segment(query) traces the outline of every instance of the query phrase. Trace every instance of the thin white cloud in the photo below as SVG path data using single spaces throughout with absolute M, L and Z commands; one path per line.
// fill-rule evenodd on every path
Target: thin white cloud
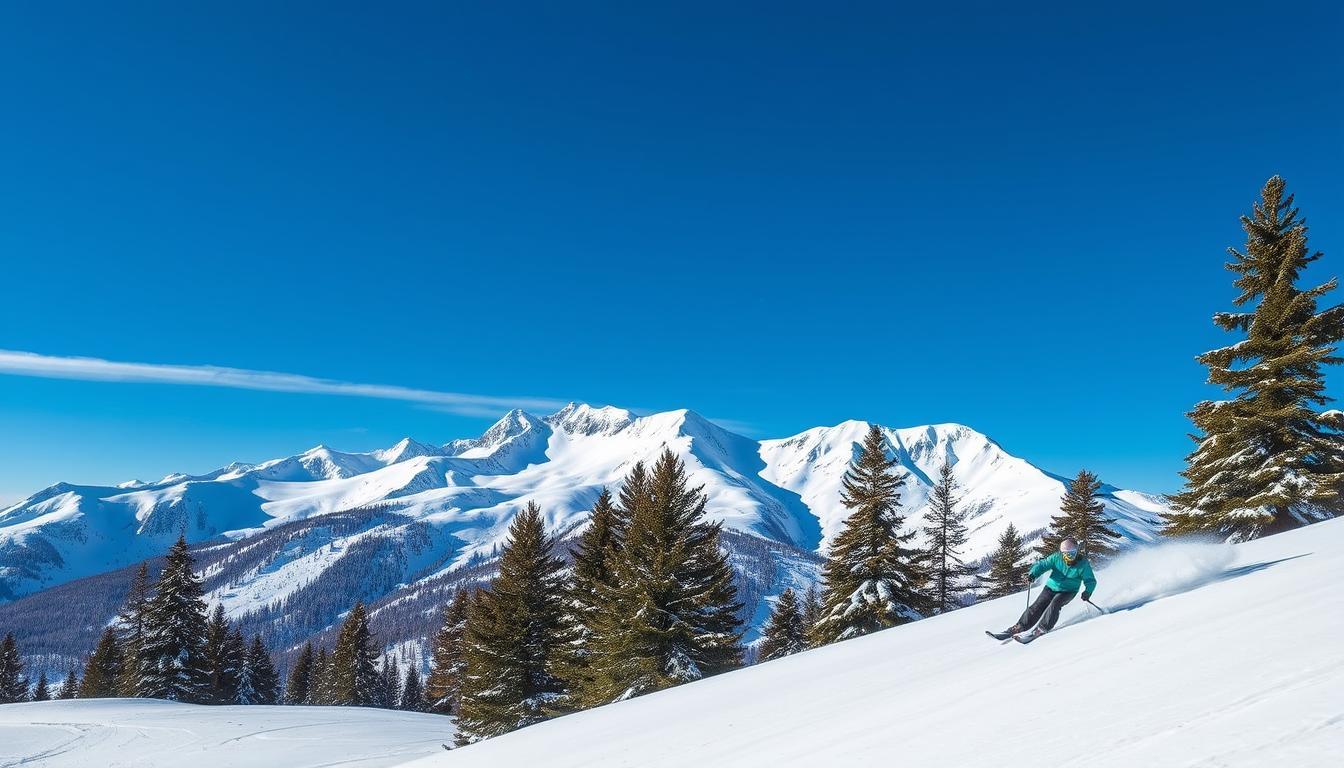
M 136 383 L 155 383 L 299 393 L 348 396 L 406 401 L 448 412 L 470 416 L 497 415 L 500 411 L 514 408 L 554 410 L 564 406 L 564 401 L 541 397 L 523 396 L 488 396 L 418 389 L 391 385 L 365 384 L 285 373 L 202 365 L 181 365 L 122 362 L 83 357 L 63 357 L 0 349 L 0 374 L 59 379 Z

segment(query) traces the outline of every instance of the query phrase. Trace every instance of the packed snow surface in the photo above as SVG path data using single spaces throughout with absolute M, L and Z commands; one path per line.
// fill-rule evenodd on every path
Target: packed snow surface
M 1030 645 L 1000 644 L 982 633 L 1011 625 L 1025 604 L 1021 594 L 644 697 L 572 715 L 414 763 L 417 768 L 498 768 L 711 767 L 933 765 L 961 766 L 1076 765 L 1338 768 L 1344 761 L 1344 594 L 1337 583 L 1344 570 L 1344 519 L 1232 547 L 1178 543 L 1138 550 L 1099 570 L 1095 600 L 1112 611 L 1104 616 L 1076 599 L 1066 608 L 1058 629 Z
M 374 709 L 334 707 L 200 706 L 149 700 L 101 699 L 0 705 L 0 767 L 83 768 L 275 768 L 312 768 L 337 765 L 364 768 L 396 765 L 416 757 L 443 751 L 443 743 L 451 744 L 454 731 L 449 717 Z

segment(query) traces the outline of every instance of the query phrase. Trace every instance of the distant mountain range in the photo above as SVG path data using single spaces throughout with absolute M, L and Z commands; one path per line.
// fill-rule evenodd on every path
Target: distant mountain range
M 254 464 L 235 463 L 201 476 L 174 474 L 155 482 L 129 482 L 114 486 L 56 484 L 0 512 L 0 604 L 59 585 L 111 571 L 160 555 L 181 531 L 205 557 L 208 600 L 221 602 L 231 616 L 286 625 L 269 633 L 282 641 L 296 641 L 324 629 L 355 597 L 403 603 L 432 584 L 437 591 L 466 577 L 483 578 L 515 512 L 531 500 L 539 504 L 551 529 L 564 538 L 575 535 L 602 487 L 616 489 L 634 462 L 653 460 L 666 446 L 685 460 L 693 481 L 705 487 L 710 517 L 723 521 L 752 624 L 758 625 L 767 613 L 766 599 L 788 586 L 805 587 L 817 578 L 819 555 L 845 521 L 838 486 L 869 425 L 859 420 L 815 428 L 787 438 L 758 441 L 727 431 L 688 409 L 637 417 L 619 408 L 572 404 L 542 419 L 518 409 L 507 414 L 479 437 L 432 446 L 406 438 L 387 449 L 349 454 L 320 446 L 298 455 Z M 951 460 L 972 529 L 965 559 L 982 559 L 1009 521 L 1027 536 L 1037 535 L 1057 511 L 1065 480 L 1009 454 L 989 438 L 963 425 L 945 424 L 884 430 L 889 448 L 908 476 L 902 499 L 912 525 L 920 523 L 936 471 L 944 458 Z M 1103 501 L 1129 541 L 1151 540 L 1164 505 L 1156 496 L 1108 487 Z M 315 597 L 304 600 L 306 621 L 285 620 L 285 605 L 339 573 L 343 591 L 328 609 L 313 609 Z

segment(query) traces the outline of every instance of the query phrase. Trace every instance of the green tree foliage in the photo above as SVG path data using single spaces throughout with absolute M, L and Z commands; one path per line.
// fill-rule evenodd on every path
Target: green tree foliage
M 45 671 L 41 671 L 36 685 L 32 694 L 32 701 L 37 702 L 48 701 L 52 698 L 48 680 Z
M 314 659 L 313 671 L 309 689 L 308 704 L 315 705 L 328 705 L 333 703 L 333 697 L 331 691 L 332 668 L 331 657 L 326 648 L 321 646 Z
M 956 497 L 957 486 L 950 461 L 944 460 L 929 499 L 929 509 L 923 531 L 927 542 L 924 555 L 929 581 L 927 592 L 934 612 L 943 613 L 961 607 L 960 598 L 974 574 L 974 569 L 968 568 L 960 558 L 960 554 L 968 539 L 964 510 L 959 508 L 960 499 Z
M 221 605 L 216 605 L 206 628 L 204 651 L 207 664 L 207 690 L 203 701 L 218 704 L 236 704 L 243 660 L 237 640 L 230 638 L 231 627 L 226 619 Z
M 0 704 L 26 701 L 28 696 L 28 683 L 23 674 L 23 665 L 17 642 L 12 633 L 7 633 L 0 643 Z
M 124 666 L 129 660 L 125 659 L 118 634 L 111 626 L 104 630 L 94 651 L 88 660 L 78 696 L 83 699 L 115 697 L 119 695 L 119 683 Z
M 1028 560 L 1028 551 L 1023 540 L 1013 524 L 1009 523 L 999 538 L 997 547 L 990 556 L 988 574 L 980 579 L 984 590 L 982 599 L 990 599 L 1004 596 L 1021 591 L 1026 582 L 1030 564 Z
M 454 714 L 459 706 L 461 683 L 466 667 L 466 658 L 464 648 L 464 636 L 472 595 L 460 587 L 449 606 L 444 609 L 440 628 L 435 636 L 431 661 L 431 670 L 425 682 L 424 697 L 428 711 L 439 714 Z
M 378 666 L 379 652 L 375 646 L 365 607 L 362 601 L 356 604 L 343 623 L 331 658 L 329 680 L 329 701 L 324 703 L 352 706 L 380 706 L 382 689 Z
M 648 474 L 641 463 L 634 467 L 623 487 L 619 514 L 621 536 L 611 563 L 611 585 L 598 585 L 597 613 L 591 617 L 588 670 L 578 697 L 580 706 L 591 706 L 662 689 L 734 668 L 742 663 L 740 610 L 733 572 L 719 543 L 720 525 L 705 521 L 706 498 L 701 487 L 690 487 L 683 463 L 667 449 Z
M 1105 515 L 1105 506 L 1098 497 L 1101 484 L 1097 476 L 1083 469 L 1070 483 L 1061 501 L 1061 513 L 1052 517 L 1051 525 L 1037 549 L 1038 555 L 1047 556 L 1056 551 L 1062 539 L 1070 536 L 1076 539 L 1082 552 L 1095 564 L 1113 555 L 1116 551 L 1120 535 L 1112 526 L 1116 519 Z
M 279 698 L 279 676 L 268 651 L 259 635 L 255 635 L 248 649 L 240 680 L 237 704 L 275 705 Z
M 817 647 L 825 643 L 818 636 L 818 628 L 824 609 L 821 592 L 815 584 L 810 586 L 801 599 L 800 612 L 808 647 Z
M 401 696 L 401 673 L 396 659 L 389 654 L 384 655 L 380 672 L 380 706 L 387 708 L 398 708 Z
M 1337 515 L 1344 489 L 1344 414 L 1337 410 L 1320 410 L 1332 399 L 1325 395 L 1325 366 L 1341 363 L 1336 346 L 1344 337 L 1344 305 L 1318 311 L 1316 304 L 1337 286 L 1336 278 L 1306 290 L 1297 286 L 1303 270 L 1322 256 L 1309 250 L 1306 227 L 1278 175 L 1267 182 L 1251 215 L 1241 217 L 1247 240 L 1244 253 L 1230 248 L 1238 295 L 1233 302 L 1239 311 L 1215 313 L 1213 320 L 1220 329 L 1244 337 L 1231 345 L 1202 354 L 1197 358 L 1209 371 L 1208 380 L 1231 394 L 1231 399 L 1199 402 L 1188 415 L 1196 427 L 1196 448 L 1187 458 L 1184 489 L 1172 497 L 1174 508 L 1167 518 L 1169 534 L 1212 533 L 1236 542 Z
M 141 696 L 187 702 L 203 702 L 208 696 L 208 667 L 204 651 L 207 616 L 200 582 L 193 572 L 193 562 L 185 539 L 180 537 L 170 550 L 154 594 L 146 608 L 137 694 Z
M 426 709 L 422 680 L 417 664 L 409 664 L 401 687 L 401 697 L 396 707 L 403 710 L 420 712 Z
M 75 699 L 78 695 L 80 685 L 80 681 L 75 670 L 72 668 L 68 673 L 64 681 L 57 691 L 56 698 L 60 700 L 68 700 Z
M 590 690 L 593 684 L 589 668 L 593 630 L 603 590 L 610 589 L 614 583 L 612 566 L 618 540 L 625 533 L 617 527 L 622 519 L 608 490 L 604 488 L 597 498 L 588 523 L 573 551 L 573 564 L 565 595 L 564 625 L 561 642 L 553 659 L 552 672 L 567 683 L 567 691 L 551 703 L 550 714 L 559 714 L 579 709 L 583 691 Z
M 563 628 L 563 561 L 553 555 L 554 540 L 546 534 L 540 510 L 532 502 L 514 518 L 499 560 L 499 574 L 489 588 L 478 592 L 470 609 L 465 634 L 466 673 L 461 683 L 461 701 L 457 719 L 458 743 L 465 744 L 505 733 L 544 720 L 550 700 L 564 692 L 564 685 L 551 671 Z
M 310 699 L 311 684 L 313 679 L 315 656 L 313 647 L 311 642 L 306 642 L 297 657 L 288 678 L 284 699 L 285 703 L 293 705 L 304 705 L 313 703 Z
M 773 606 L 769 620 L 763 630 L 759 651 L 759 661 L 767 661 L 799 652 L 807 648 L 806 629 L 796 593 L 790 588 L 786 588 L 780 595 Z
M 843 640 L 918 619 L 928 607 L 920 588 L 928 578 L 920 563 L 920 553 L 908 546 L 915 533 L 903 531 L 904 516 L 900 514 L 900 489 L 905 481 L 895 470 L 896 460 L 887 458 L 884 437 L 878 425 L 871 426 L 861 450 L 843 478 L 841 502 L 850 512 L 843 528 L 831 545 L 824 571 L 825 589 L 823 614 L 815 633 L 820 642 Z
M 119 632 L 119 644 L 124 661 L 116 684 L 119 696 L 133 697 L 139 694 L 143 639 L 145 632 L 145 624 L 151 592 L 148 568 L 148 563 L 142 562 L 133 577 L 123 605 L 115 624 Z

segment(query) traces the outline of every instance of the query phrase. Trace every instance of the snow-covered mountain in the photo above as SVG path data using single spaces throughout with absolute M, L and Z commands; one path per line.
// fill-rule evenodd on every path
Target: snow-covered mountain
M 759 442 L 724 429 L 691 411 L 679 410 L 639 417 L 619 408 L 572 404 L 544 418 L 513 410 L 477 438 L 433 446 L 406 439 L 389 448 L 367 453 L 345 453 L 321 446 L 295 456 L 253 464 L 235 463 L 201 476 L 171 475 L 156 482 L 114 486 L 54 485 L 0 512 L 0 604 L 74 579 L 119 568 L 162 553 L 181 530 L 194 542 L 230 542 L 228 578 L 209 595 L 236 617 L 275 604 L 353 555 L 380 548 L 387 584 L 366 589 L 373 597 L 488 560 L 504 537 L 514 512 L 530 501 L 538 502 L 552 530 L 568 537 L 580 528 L 601 487 L 616 488 L 635 461 L 651 461 L 666 447 L 685 459 L 693 481 L 706 487 L 709 514 L 735 535 L 726 538 L 756 622 L 765 616 L 766 599 L 789 585 L 805 586 L 816 577 L 817 556 L 844 521 L 838 483 L 869 425 L 855 421 L 812 429 L 789 438 Z M 885 430 L 890 450 L 908 474 L 904 498 L 912 524 L 920 521 L 932 478 L 945 457 L 951 460 L 971 515 L 970 561 L 987 554 L 1008 521 L 1030 536 L 1045 526 L 1063 494 L 1063 480 L 1009 454 L 989 438 L 967 427 L 951 424 Z M 1106 505 L 1127 537 L 1136 541 L 1150 539 L 1161 502 L 1142 493 L 1106 488 Z M 293 526 L 297 522 L 354 510 L 377 510 L 378 523 Z M 273 541 L 262 559 L 248 543 Z M 263 534 L 283 529 L 286 544 Z

